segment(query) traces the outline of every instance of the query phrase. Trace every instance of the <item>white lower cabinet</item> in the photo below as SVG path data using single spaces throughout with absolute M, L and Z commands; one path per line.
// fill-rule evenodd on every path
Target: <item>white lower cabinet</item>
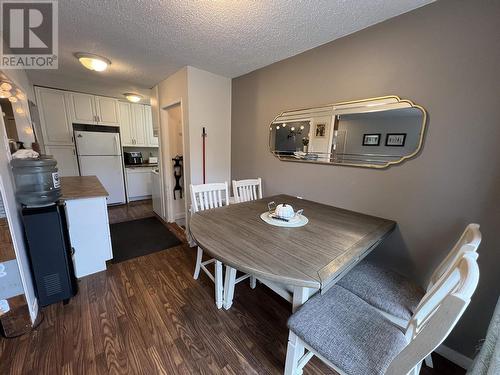
M 52 155 L 57 162 L 57 166 L 59 173 L 59 177 L 75 176 L 79 176 L 79 171 L 78 164 L 75 147 L 71 145 L 70 146 L 46 145 L 45 147 L 45 151 L 47 155 Z
M 149 167 L 126 167 L 126 174 L 127 196 L 129 201 L 131 201 L 143 199 L 150 198 L 152 194 L 152 183 L 151 172 L 153 168 Z
M 74 251 L 73 258 L 76 277 L 78 278 L 98 272 L 102 271 L 106 269 L 106 261 L 113 258 L 109 224 L 106 197 L 97 197 L 95 198 L 72 199 L 66 201 L 66 210 L 67 222 L 71 245 Z

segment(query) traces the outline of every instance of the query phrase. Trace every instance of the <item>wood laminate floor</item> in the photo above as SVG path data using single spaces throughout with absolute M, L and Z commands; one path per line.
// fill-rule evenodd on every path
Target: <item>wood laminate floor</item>
M 195 261 L 195 251 L 184 244 L 174 248 L 109 266 L 107 271 L 83 278 L 79 283 L 79 293 L 66 305 L 59 303 L 43 309 L 44 319 L 39 327 L 29 334 L 15 339 L 0 339 L 0 374 L 246 374 L 281 374 L 283 370 L 287 338 L 286 321 L 290 313 L 290 305 L 262 285 L 251 291 L 247 282 L 237 285 L 233 306 L 229 311 L 217 310 L 214 303 L 214 285 L 202 272 L 198 281 L 192 279 L 192 273 Z M 438 356 L 434 356 L 437 370 L 423 368 L 422 374 L 461 374 L 465 372 Z M 110 209 L 110 218 L 114 215 L 128 218 L 126 212 L 132 213 L 129 218 L 133 219 L 149 210 L 148 202 L 130 207 L 115 207 Z M 305 368 L 304 374 L 335 374 L 315 358 Z M 176 232 L 179 228 L 169 227 Z

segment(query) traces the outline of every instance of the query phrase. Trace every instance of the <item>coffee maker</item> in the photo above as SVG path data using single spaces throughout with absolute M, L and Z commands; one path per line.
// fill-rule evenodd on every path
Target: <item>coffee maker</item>
M 134 165 L 143 164 L 143 160 L 142 153 L 140 152 L 135 151 L 133 152 L 124 152 L 124 159 L 125 165 Z

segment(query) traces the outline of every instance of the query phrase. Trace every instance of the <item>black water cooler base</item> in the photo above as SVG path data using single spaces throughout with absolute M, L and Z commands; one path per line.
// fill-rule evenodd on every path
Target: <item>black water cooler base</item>
M 40 306 L 46 306 L 61 301 L 66 302 L 77 293 L 77 285 L 72 258 L 72 253 L 64 207 L 64 203 L 57 203 L 53 205 L 42 207 L 27 207 L 22 209 L 22 214 L 29 250 L 29 255 Z

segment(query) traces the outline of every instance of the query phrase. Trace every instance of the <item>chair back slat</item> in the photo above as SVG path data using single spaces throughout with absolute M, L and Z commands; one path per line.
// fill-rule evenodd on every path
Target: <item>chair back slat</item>
M 262 182 L 261 178 L 257 178 L 257 179 L 233 180 L 232 184 L 233 186 L 233 192 L 236 202 L 240 203 L 260 199 L 262 199 Z
M 481 242 L 481 238 L 480 225 L 472 223 L 468 225 L 452 249 L 435 270 L 432 275 L 427 289 L 430 289 L 437 281 L 461 256 L 465 252 L 477 253 L 477 250 Z
M 479 281 L 479 269 L 477 263 L 477 254 L 461 250 L 461 255 L 425 294 L 408 324 L 406 335 L 409 344 L 394 358 L 385 374 L 405 374 L 411 371 L 425 358 L 443 342 L 459 320 L 469 303 Z
M 192 204 L 192 209 L 193 213 L 196 212 L 215 208 L 224 206 L 229 204 L 229 199 L 228 186 L 227 181 L 223 183 L 214 183 L 195 185 L 190 185 L 191 196 Z

